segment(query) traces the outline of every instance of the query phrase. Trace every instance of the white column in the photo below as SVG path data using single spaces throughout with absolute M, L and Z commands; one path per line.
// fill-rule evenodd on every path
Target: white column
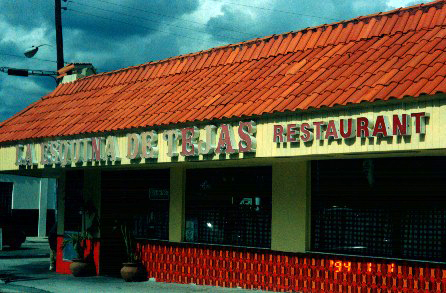
M 47 218 L 48 198 L 48 179 L 46 178 L 41 178 L 40 180 L 39 197 L 39 208 L 38 229 L 38 237 L 45 237 L 46 235 L 46 222 Z

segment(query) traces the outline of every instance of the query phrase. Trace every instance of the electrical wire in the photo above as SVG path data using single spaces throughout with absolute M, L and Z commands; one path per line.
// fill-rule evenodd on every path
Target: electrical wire
M 87 4 L 70 1 L 71 3 L 88 7 L 99 10 L 113 13 L 123 15 L 129 17 L 145 20 L 150 22 L 159 23 L 163 23 L 164 25 L 178 28 L 192 31 L 197 32 L 208 33 L 208 32 L 200 30 L 198 30 L 186 27 L 173 24 L 167 24 L 161 21 L 158 21 L 147 18 L 125 13 L 120 12 L 103 8 Z M 218 36 L 224 38 L 229 38 L 236 41 L 239 41 L 240 39 L 225 35 L 213 34 L 214 36 Z
M 272 11 L 281 13 L 290 14 L 298 16 L 303 16 L 321 19 L 331 20 L 333 21 L 337 21 L 337 19 L 321 16 L 320 16 L 305 14 L 294 12 L 282 10 L 270 8 L 256 6 L 252 5 L 237 3 L 227 1 L 211 0 L 212 1 L 220 3 L 224 3 L 234 5 L 251 8 L 268 11 Z
M 57 63 L 57 61 L 45 59 L 38 58 L 36 57 L 28 58 L 24 56 L 17 55 L 11 54 L 0 52 L 0 55 L 8 56 L 13 57 L 20 58 L 24 58 L 30 60 L 42 61 L 46 62 Z M 99 69 L 107 71 L 112 71 L 112 70 L 101 68 Z M 67 64 L 74 63 L 76 62 L 64 62 L 64 64 Z M 97 67 L 96 69 L 98 69 Z
M 0 55 L 8 56 L 12 57 L 21 58 L 30 59 L 24 56 L 17 55 L 11 54 L 0 52 Z M 33 57 L 32 60 L 35 60 L 47 62 L 57 63 L 57 61 L 45 59 L 37 58 Z
M 137 25 L 133 23 L 123 21 L 105 17 L 98 15 L 90 13 L 69 8 L 68 11 L 71 11 L 80 14 L 82 14 L 99 18 L 112 21 L 121 23 L 135 27 L 140 27 L 148 30 L 162 32 L 168 33 L 174 35 L 181 37 L 190 39 L 198 41 L 206 41 L 208 40 L 196 38 L 180 34 L 170 32 L 170 31 L 155 29 L 140 25 Z
M 183 18 L 170 15 L 163 14 L 143 9 L 124 5 L 104 0 L 95 0 L 93 1 L 100 2 L 101 2 L 120 7 L 130 9 L 137 11 L 148 13 L 154 15 L 180 20 L 180 21 L 192 23 L 204 26 L 209 26 L 209 24 L 191 20 L 188 20 Z M 236 30 L 225 27 L 217 26 L 213 26 L 216 28 L 241 34 L 243 34 L 252 37 L 257 35 L 253 33 L 249 33 Z

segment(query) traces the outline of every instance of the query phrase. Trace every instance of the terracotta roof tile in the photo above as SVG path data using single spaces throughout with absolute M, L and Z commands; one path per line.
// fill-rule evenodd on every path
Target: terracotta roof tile
M 334 24 L 332 27 L 332 31 L 326 42 L 326 44 L 335 44 L 337 39 L 341 33 L 343 29 L 343 25 L 341 24 Z
M 292 40 L 293 39 L 292 34 L 285 34 L 287 35 L 282 35 L 282 41 L 277 51 L 277 54 L 283 54 L 287 53 L 287 49 L 289 45 Z
M 199 65 L 197 65 L 196 69 L 206 68 L 211 66 L 212 62 L 218 53 L 220 51 L 214 50 L 210 52 L 209 51 L 207 58 L 205 58 L 204 62 L 200 62 Z M 240 55 L 239 53 L 237 57 L 240 57 L 241 53 Z
M 272 41 L 273 43 L 267 55 L 267 57 L 274 56 L 278 55 L 277 54 L 277 52 L 283 40 L 283 36 L 281 35 L 273 37 L 275 38 Z
M 323 32 L 323 30 L 321 29 L 317 29 L 313 31 L 312 32 L 310 36 L 309 34 L 309 39 L 305 47 L 305 49 L 311 49 L 315 48 L 317 43 L 321 36 Z
M 190 62 L 189 60 L 190 64 L 187 69 L 187 71 L 194 71 L 197 66 L 197 65 L 200 61 L 204 63 L 205 59 L 206 59 L 205 54 L 199 54 L 201 55 L 193 56 L 191 61 Z
M 400 21 L 401 17 L 401 16 L 397 14 L 394 14 L 390 17 L 389 17 L 386 23 L 381 32 L 381 34 L 384 34 L 389 35 L 393 30 L 399 19 Z
M 439 16 L 436 23 L 433 25 L 442 25 L 446 24 L 446 14 L 444 12 L 444 6 L 442 9 L 438 9 L 439 13 Z
M 229 57 L 231 53 L 231 50 L 229 48 L 225 48 L 224 50 L 224 54 L 223 55 L 220 59 L 218 65 L 222 66 L 222 65 L 226 64 L 226 62 Z
M 294 52 L 295 47 L 296 47 L 299 42 L 301 37 L 302 37 L 302 32 L 296 32 L 298 33 L 293 32 L 288 34 L 290 36 L 291 40 L 290 40 L 284 53 Z
M 304 50 L 306 46 L 309 41 L 312 34 L 312 30 L 302 31 L 302 35 L 299 41 L 296 45 L 296 46 L 293 51 L 295 52 L 299 51 L 303 51 Z
M 237 117 L 241 117 L 246 111 L 253 103 L 254 102 L 248 102 L 247 103 L 243 103 L 239 104 L 241 105 L 233 114 L 233 116 Z
M 321 28 L 322 32 L 315 45 L 315 47 L 322 47 L 326 45 L 328 40 L 328 39 L 332 33 L 333 27 L 331 26 L 327 26 L 325 27 Z
M 407 30 L 416 30 L 417 27 L 420 22 L 421 18 L 424 15 L 423 10 L 420 9 L 416 11 L 414 17 L 411 18 L 412 21 L 408 20 L 409 27 L 406 26 Z
M 83 78 L 74 82 L 60 85 L 52 92 L 9 119 L 0 124 L 0 142 L 36 138 L 62 136 L 177 123 L 257 115 L 276 112 L 303 110 L 395 98 L 400 99 L 406 96 L 432 95 L 446 91 L 446 1 L 440 1 L 358 18 L 351 20 L 263 38 L 195 53 Z
M 442 76 L 438 76 L 431 82 L 430 82 L 426 88 L 426 91 L 430 90 L 430 92 L 426 93 L 432 95 L 437 93 L 438 92 L 446 93 L 446 78 Z M 433 89 L 433 85 L 436 85 L 435 89 L 434 87 Z
M 302 101 L 303 101 L 308 97 L 305 95 L 302 95 L 298 96 L 291 96 L 293 97 L 289 104 L 285 107 L 285 110 L 292 111 L 294 111 L 298 109 L 302 109 L 304 108 L 299 108 L 299 104 L 300 105 Z
M 252 42 L 251 47 L 252 45 L 252 53 L 250 53 L 251 55 L 251 60 L 257 60 L 261 51 L 263 46 L 264 46 L 264 42 Z M 227 49 L 230 50 L 232 49 Z M 235 60 L 235 57 L 234 58 Z
M 266 41 L 265 39 L 265 45 L 262 49 L 262 50 L 259 55 L 259 59 L 260 58 L 268 57 L 268 55 L 272 47 L 275 43 L 274 37 L 270 38 L 269 37 Z

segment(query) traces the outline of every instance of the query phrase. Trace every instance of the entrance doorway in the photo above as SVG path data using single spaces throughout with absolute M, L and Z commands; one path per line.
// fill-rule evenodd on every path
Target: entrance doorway
M 130 170 L 124 171 L 106 171 L 102 172 L 101 185 L 101 195 L 102 199 L 101 208 L 101 239 L 101 272 L 106 275 L 119 275 L 122 263 L 127 262 L 124 242 L 121 231 L 121 228 L 124 224 L 130 232 L 140 241 L 144 241 L 148 239 L 161 240 L 168 240 L 168 234 L 169 186 L 169 170 Z

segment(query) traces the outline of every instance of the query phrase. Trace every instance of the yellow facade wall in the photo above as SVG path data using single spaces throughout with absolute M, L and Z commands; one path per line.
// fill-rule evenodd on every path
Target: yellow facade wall
M 435 98 L 415 100 L 377 103 L 347 107 L 330 108 L 285 115 L 281 114 L 275 117 L 251 119 L 257 123 L 257 151 L 253 154 L 240 154 L 221 156 L 215 155 L 211 158 L 205 158 L 201 155 L 197 158 L 186 158 L 180 155 L 175 158 L 167 157 L 167 144 L 162 137 L 163 129 L 158 130 L 158 138 L 159 156 L 157 160 L 146 162 L 144 160 L 132 161 L 126 158 L 127 152 L 127 138 L 125 133 L 116 134 L 103 134 L 97 135 L 104 137 L 111 135 L 117 136 L 121 161 L 118 165 L 143 165 L 161 163 L 172 163 L 188 161 L 219 161 L 249 158 L 293 157 L 350 154 L 383 153 L 432 150 L 446 150 L 446 134 L 442 127 L 446 124 L 446 96 L 439 96 Z M 281 124 L 286 128 L 286 124 L 308 122 L 336 120 L 351 118 L 366 117 L 374 121 L 377 115 L 386 115 L 390 118 L 395 114 L 408 114 L 416 112 L 425 112 L 430 115 L 426 127 L 426 135 L 422 137 L 418 134 L 413 133 L 410 137 L 371 138 L 354 138 L 347 141 L 343 140 L 329 141 L 325 140 L 321 142 L 314 140 L 308 144 L 301 143 L 287 144 L 273 142 L 274 124 Z M 0 147 L 0 171 L 11 170 L 19 170 L 15 163 L 16 150 L 14 145 Z M 40 143 L 47 140 L 34 141 L 37 158 L 40 160 Z M 237 145 L 238 143 L 237 129 L 238 120 L 230 122 L 233 126 Z M 197 125 L 200 129 L 200 139 L 205 137 L 204 124 Z M 140 133 L 153 129 L 149 128 L 129 131 L 129 133 Z M 109 166 L 111 163 L 93 163 L 93 166 Z M 40 163 L 32 168 L 40 168 L 44 167 Z M 218 127 L 220 123 L 212 123 Z M 84 167 L 92 165 L 84 163 Z M 180 143 L 177 149 L 181 151 Z M 218 129 L 217 140 L 219 135 Z
M 20 169 L 15 165 L 16 155 L 16 150 L 14 146 L 0 146 L 0 171 L 16 170 Z
M 181 242 L 183 239 L 184 234 L 183 234 L 185 222 L 185 195 L 186 179 L 185 168 L 179 166 L 175 166 L 170 169 L 170 198 L 169 205 L 169 241 L 174 242 Z
M 309 212 L 310 214 L 310 187 L 311 183 L 310 176 L 310 161 L 299 161 L 297 162 L 281 162 L 272 164 L 272 211 L 271 234 L 271 249 L 276 251 L 297 252 L 304 252 L 309 249 L 310 245 L 309 229 L 310 223 Z

